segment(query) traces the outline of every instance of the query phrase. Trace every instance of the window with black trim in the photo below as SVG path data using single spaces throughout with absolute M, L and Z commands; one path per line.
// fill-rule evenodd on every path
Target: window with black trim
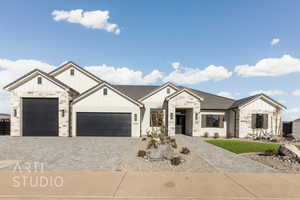
M 42 84 L 42 77 L 38 77 L 37 79 L 37 83 L 40 84 Z
M 258 114 L 252 114 L 252 128 L 255 129 L 268 129 L 268 114 L 256 113 Z
M 170 88 L 167 88 L 167 94 L 170 94 Z
M 75 72 L 75 70 L 73 69 L 70 70 L 70 75 L 73 76 L 74 76 Z
M 224 115 L 218 115 L 210 114 L 208 115 L 202 115 L 202 127 L 205 128 L 224 128 Z
M 104 88 L 103 91 L 103 95 L 107 95 L 108 93 L 107 88 Z
M 15 111 L 13 113 L 14 117 L 17 117 L 17 110 L 16 109 L 12 110 Z
M 163 125 L 163 110 L 161 109 L 150 109 L 150 126 L 153 127 L 159 127 Z

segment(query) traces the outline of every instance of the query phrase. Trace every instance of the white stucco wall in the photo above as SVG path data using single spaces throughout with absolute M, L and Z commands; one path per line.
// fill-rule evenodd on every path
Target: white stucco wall
M 65 110 L 65 113 L 70 113 L 69 112 L 69 107 L 70 95 L 63 89 L 52 82 L 42 77 L 42 84 L 37 84 L 37 76 L 27 82 L 11 91 L 11 136 L 22 136 L 22 98 L 58 98 L 59 104 L 58 116 L 59 122 L 59 136 L 69 136 L 69 116 L 70 115 L 66 114 L 63 118 L 59 111 L 60 110 Z M 17 117 L 14 116 L 14 110 L 18 111 L 17 112 Z
M 225 111 L 218 112 L 212 111 L 201 111 L 201 115 L 223 115 L 225 120 L 224 119 L 224 123 L 223 121 L 224 126 L 223 128 L 207 127 L 202 127 L 201 125 L 200 134 L 202 136 L 206 135 L 204 134 L 207 133 L 209 137 L 213 137 L 215 133 L 218 133 L 220 137 L 227 137 L 227 122 L 228 124 L 226 113 Z
M 292 134 L 295 135 L 300 136 L 300 120 L 295 120 L 294 122 L 293 120 L 292 130 Z
M 55 78 L 59 80 L 70 87 L 81 93 L 91 88 L 99 83 L 85 74 L 75 68 L 71 67 L 70 68 L 66 70 L 55 76 Z M 75 72 L 73 77 L 70 73 L 70 72 L 71 69 L 74 69 Z
M 72 136 L 76 136 L 76 112 L 104 112 L 131 113 L 132 124 L 131 129 L 132 127 L 132 137 L 140 137 L 140 109 L 137 105 L 121 96 L 112 90 L 107 87 L 103 87 L 89 96 L 72 105 Z M 107 88 L 108 91 L 108 95 L 103 95 L 103 88 Z M 137 122 L 134 121 L 134 114 L 137 114 Z
M 278 131 L 276 132 L 279 129 L 281 116 L 280 118 L 280 112 L 277 111 L 276 107 L 264 100 L 260 98 L 241 108 L 239 112 L 239 137 L 246 137 L 250 135 L 248 134 L 254 134 L 255 132 L 259 130 L 252 129 L 252 114 L 257 114 L 259 113 L 264 114 L 268 114 L 268 127 L 267 131 L 268 133 L 272 133 L 275 135 L 279 133 Z
M 142 131 L 142 135 L 146 135 L 149 130 L 151 129 L 150 124 L 150 109 L 161 108 L 159 109 L 163 108 L 163 105 L 166 97 L 177 91 L 172 88 L 172 87 L 167 86 L 158 92 L 149 97 L 143 101 L 141 102 L 144 104 L 145 108 L 142 118 L 142 128 L 141 126 Z M 168 95 L 167 91 L 168 87 L 170 89 L 170 93 Z M 166 114 L 166 109 L 165 112 Z

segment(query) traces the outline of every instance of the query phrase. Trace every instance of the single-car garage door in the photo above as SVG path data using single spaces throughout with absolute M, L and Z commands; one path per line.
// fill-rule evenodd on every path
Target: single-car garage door
M 58 136 L 58 98 L 23 98 L 22 103 L 22 108 L 23 118 L 22 122 L 23 136 Z
M 92 112 L 77 112 L 76 116 L 77 118 L 77 136 L 109 136 L 126 137 L 131 136 L 131 113 L 114 113 Z

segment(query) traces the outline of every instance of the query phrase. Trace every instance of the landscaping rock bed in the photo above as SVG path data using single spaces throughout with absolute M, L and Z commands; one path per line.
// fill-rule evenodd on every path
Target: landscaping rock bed
M 139 143 L 124 159 L 121 164 L 121 171 L 135 171 L 158 172 L 164 171 L 185 172 L 216 172 L 216 169 L 209 164 L 208 162 L 201 158 L 198 154 L 191 151 L 187 153 L 187 149 L 184 149 L 181 154 L 179 151 L 179 153 L 182 163 L 176 166 L 171 164 L 171 161 L 176 163 L 177 159 L 176 158 L 172 161 L 166 159 L 157 159 L 159 160 L 146 159 L 143 157 L 138 157 L 137 153 L 140 150 L 147 149 L 148 140 L 140 139 Z M 185 145 L 182 143 L 177 141 L 177 148 L 180 152 Z M 160 158 L 160 153 L 158 157 Z
M 290 173 L 300 173 L 300 163 L 293 159 L 289 159 L 291 158 L 287 156 L 274 155 L 270 155 L 268 156 L 263 153 L 248 153 L 246 154 L 242 154 L 244 157 L 249 158 L 255 161 L 259 162 L 263 164 L 271 167 L 274 169 L 278 170 L 279 172 Z

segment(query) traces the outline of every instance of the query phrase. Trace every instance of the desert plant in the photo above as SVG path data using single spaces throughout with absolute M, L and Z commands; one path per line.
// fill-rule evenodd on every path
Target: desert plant
M 264 154 L 264 155 L 269 156 L 273 156 L 278 155 L 278 150 L 276 149 L 269 149 L 265 151 Z
M 140 157 L 144 158 L 146 155 L 146 151 L 142 150 L 139 150 L 137 154 L 138 157 Z
M 171 161 L 171 165 L 178 166 L 180 163 L 181 165 L 181 160 L 180 156 L 176 156 L 172 158 L 171 157 L 170 163 Z
M 148 142 L 147 149 L 156 148 L 158 147 L 158 144 L 156 140 L 154 139 L 152 139 Z
M 209 134 L 208 132 L 205 132 L 204 135 L 205 138 L 208 138 Z
M 219 133 L 215 132 L 217 133 L 214 133 L 214 137 L 215 139 L 219 138 Z
M 190 152 L 190 150 L 186 147 L 182 147 L 182 150 L 181 148 L 180 153 L 185 154 L 189 154 Z
M 176 149 L 177 148 L 177 144 L 175 139 L 173 137 L 171 140 L 170 138 L 170 143 L 171 147 Z

